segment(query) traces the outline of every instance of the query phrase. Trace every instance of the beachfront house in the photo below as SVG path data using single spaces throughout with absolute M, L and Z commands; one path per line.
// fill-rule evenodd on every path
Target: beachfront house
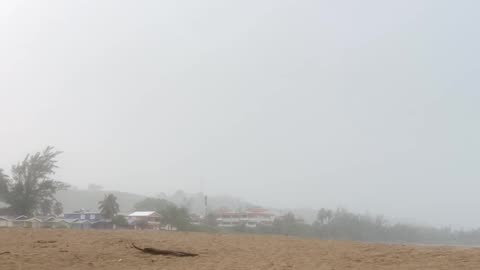
M 9 218 L 5 217 L 0 217 L 0 228 L 13 227 L 12 222 Z
M 83 230 L 90 229 L 92 226 L 92 222 L 88 220 L 76 220 L 70 223 L 70 228 L 75 229 L 79 229 Z
M 81 210 L 70 213 L 65 213 L 63 218 L 71 220 L 74 219 L 83 220 L 87 220 L 93 223 L 94 222 L 96 222 L 102 220 L 102 217 L 100 213 L 98 212 L 92 212 L 84 210 Z
M 12 219 L 12 224 L 14 227 L 31 228 L 41 228 L 42 224 L 42 220 L 41 220 L 37 218 L 29 218 L 25 216 L 20 216 L 13 220 Z
M 70 223 L 62 219 L 59 219 L 51 217 L 52 218 L 50 218 L 43 220 L 42 224 L 42 228 L 62 229 L 70 228 Z
M 242 220 L 245 221 L 246 226 L 249 227 L 253 228 L 258 226 L 259 225 L 268 226 L 272 226 L 275 219 L 275 215 L 270 212 L 269 210 L 262 208 L 250 208 L 245 211 L 242 216 Z
M 222 211 L 218 213 L 217 212 L 217 216 L 216 220 L 219 227 L 235 227 L 241 225 L 241 214 L 239 213 L 228 211 Z
M 127 220 L 129 225 L 136 229 L 154 229 L 156 230 L 160 229 L 160 214 L 154 211 L 137 211 L 128 215 Z

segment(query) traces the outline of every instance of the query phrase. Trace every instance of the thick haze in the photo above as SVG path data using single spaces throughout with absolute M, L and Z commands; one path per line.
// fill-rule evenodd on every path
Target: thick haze
M 192 1 L 92 1 L 5 1 L 0 4 L 0 167 L 6 169 L 29 153 L 52 145 L 65 152 L 60 158 L 58 178 L 82 188 L 93 181 L 110 189 L 150 194 L 177 190 L 238 196 L 259 204 L 277 207 L 344 207 L 361 212 L 383 213 L 390 217 L 428 224 L 480 227 L 480 75 L 479 1 L 353 1 Z

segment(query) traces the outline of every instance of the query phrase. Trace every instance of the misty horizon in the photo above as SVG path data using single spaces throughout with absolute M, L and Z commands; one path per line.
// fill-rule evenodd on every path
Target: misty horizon
M 64 153 L 60 155 L 56 179 L 81 187 L 94 183 L 109 189 L 148 195 L 179 190 L 216 195 L 230 195 L 265 207 L 314 209 L 344 207 L 358 213 L 382 214 L 389 218 L 423 224 L 471 228 L 480 228 L 479 166 L 480 130 L 477 124 L 480 106 L 478 46 L 478 2 L 404 1 L 393 2 L 371 1 L 336 3 L 321 1 L 228 2 L 209 0 L 205 2 L 145 2 L 111 1 L 53 2 L 49 4 L 33 1 L 0 3 L 0 124 L 0 167 L 7 171 L 27 155 L 51 145 Z

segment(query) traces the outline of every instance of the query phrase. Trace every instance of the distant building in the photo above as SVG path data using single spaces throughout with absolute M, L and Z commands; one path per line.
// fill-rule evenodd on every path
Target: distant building
M 34 217 L 43 221 L 41 222 L 52 221 L 57 219 L 57 216 L 53 215 L 49 215 L 45 216 L 36 216 Z
M 190 224 L 195 225 L 200 225 L 202 221 L 202 219 L 199 215 L 195 214 L 190 214 L 189 216 L 190 220 Z
M 8 227 L 12 227 L 13 226 L 12 222 L 9 218 L 5 217 L 0 217 L 0 228 Z
M 43 220 L 42 224 L 42 228 L 63 229 L 68 228 L 70 228 L 71 224 L 68 222 L 62 219 L 52 218 L 48 218 L 50 219 Z
M 5 227 L 9 227 L 32 228 L 70 228 L 70 224 L 62 219 L 59 219 L 53 216 L 49 216 L 29 218 L 26 216 L 19 216 L 15 218 L 11 217 L 0 217 L 0 228 Z
M 92 224 L 88 227 L 90 228 L 95 229 L 101 229 L 108 230 L 115 229 L 115 225 L 113 224 L 111 220 L 101 220 L 97 221 L 93 221 L 95 222 L 88 221 Z M 76 223 L 77 225 L 79 221 L 77 221 L 72 224 L 74 227 Z M 82 228 L 85 229 L 86 229 L 86 227 Z M 85 225 L 83 226 L 87 226 L 89 225 Z
M 30 228 L 41 228 L 42 222 L 42 220 L 35 218 L 28 218 L 25 216 L 21 216 L 19 217 L 18 217 L 14 220 L 11 221 L 13 226 L 15 227 Z
M 88 220 L 75 220 L 77 221 L 73 221 L 70 225 L 70 228 L 75 229 L 82 229 L 80 230 L 90 229 L 92 226 L 92 222 Z
M 306 224 L 305 219 L 303 218 L 296 218 L 295 221 L 296 224 Z
M 233 212 L 226 209 L 221 209 L 216 212 L 216 220 L 219 227 L 234 227 L 244 225 L 251 228 L 255 228 L 259 225 L 267 226 L 271 226 L 276 216 L 269 211 L 269 210 L 261 208 L 251 208 L 241 212 Z
M 157 230 L 160 229 L 160 214 L 154 211 L 138 211 L 132 213 L 128 215 L 127 220 L 130 226 L 134 227 L 136 229 L 153 229 Z
M 245 213 L 242 218 L 246 221 L 246 225 L 249 227 L 255 227 L 258 225 L 268 226 L 272 226 L 275 218 L 275 215 L 270 212 L 269 210 L 261 208 L 249 208 Z
M 64 219 L 68 219 L 71 220 L 75 219 L 82 220 L 87 220 L 93 223 L 94 222 L 100 221 L 103 219 L 100 212 L 93 212 L 81 210 L 71 213 L 65 213 L 64 215 Z
M 220 213 L 217 213 L 216 216 L 217 216 L 216 220 L 219 227 L 235 227 L 241 225 L 240 218 L 241 217 L 240 213 L 230 212 L 224 212 Z

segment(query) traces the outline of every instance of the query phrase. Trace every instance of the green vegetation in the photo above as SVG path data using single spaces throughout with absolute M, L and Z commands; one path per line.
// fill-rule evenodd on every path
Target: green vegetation
M 108 219 L 110 220 L 114 218 L 119 211 L 119 204 L 117 203 L 117 199 L 114 194 L 105 195 L 105 196 L 103 200 L 98 202 L 100 212 L 103 218 Z
M 66 189 L 68 186 L 62 182 L 51 179 L 57 167 L 57 162 L 56 157 L 62 152 L 58 151 L 54 151 L 53 147 L 47 147 L 44 151 L 35 153 L 34 155 L 27 155 L 24 160 L 16 165 L 12 166 L 11 173 L 11 177 L 7 177 L 0 168 L 0 201 L 8 204 L 8 211 L 15 215 L 24 215 L 31 216 L 35 214 L 41 214 L 46 215 L 52 213 L 52 206 L 58 203 L 54 196 L 57 191 L 62 189 Z
M 426 226 L 419 226 L 397 223 L 393 225 L 381 216 L 374 216 L 354 214 L 345 209 L 340 208 L 335 210 L 322 209 L 318 211 L 317 220 L 311 225 L 296 221 L 294 215 L 290 213 L 282 217 L 277 218 L 272 226 L 264 226 L 260 225 L 255 228 L 248 228 L 243 225 L 232 228 L 222 228 L 221 230 L 225 232 L 236 232 L 260 234 L 277 234 L 311 238 L 379 242 L 408 243 L 441 244 L 466 245 L 480 245 L 480 229 L 467 231 L 461 230 L 456 231 L 449 228 L 438 228 Z
M 191 229 L 190 218 L 189 212 L 187 208 L 183 207 L 179 207 L 175 205 L 175 204 L 164 199 L 154 198 L 147 198 L 135 204 L 135 209 L 138 211 L 155 211 L 161 215 L 161 222 L 163 226 L 170 225 L 180 230 L 187 230 Z
M 62 214 L 63 214 L 63 207 L 62 203 L 61 203 L 57 201 L 56 201 L 53 206 L 53 213 L 58 216 Z
M 127 219 L 122 215 L 117 215 L 112 218 L 112 223 L 118 227 L 121 228 L 127 228 L 129 225 Z
M 217 225 L 217 223 L 216 216 L 211 213 L 208 213 L 205 218 L 205 225 L 212 227 L 216 227 Z
M 160 211 L 162 225 L 170 225 L 175 227 L 179 230 L 184 231 L 188 230 L 191 228 L 189 212 L 187 208 L 182 207 L 178 207 L 175 205 L 168 205 L 167 208 L 162 211 Z
M 323 209 L 319 211 L 318 219 L 312 226 L 316 237 L 324 239 L 340 239 L 361 241 L 384 242 L 401 242 L 436 244 L 480 244 L 480 230 L 465 231 L 461 230 L 455 231 L 450 228 L 438 228 L 427 226 L 418 226 L 398 223 L 392 224 L 381 216 L 358 215 L 350 212 L 344 209 L 338 209 L 334 211 Z
M 137 211 L 155 211 L 158 213 L 160 213 L 166 209 L 170 206 L 174 205 L 174 204 L 164 199 L 154 198 L 145 198 L 145 199 L 141 201 L 136 203 L 134 207 Z

